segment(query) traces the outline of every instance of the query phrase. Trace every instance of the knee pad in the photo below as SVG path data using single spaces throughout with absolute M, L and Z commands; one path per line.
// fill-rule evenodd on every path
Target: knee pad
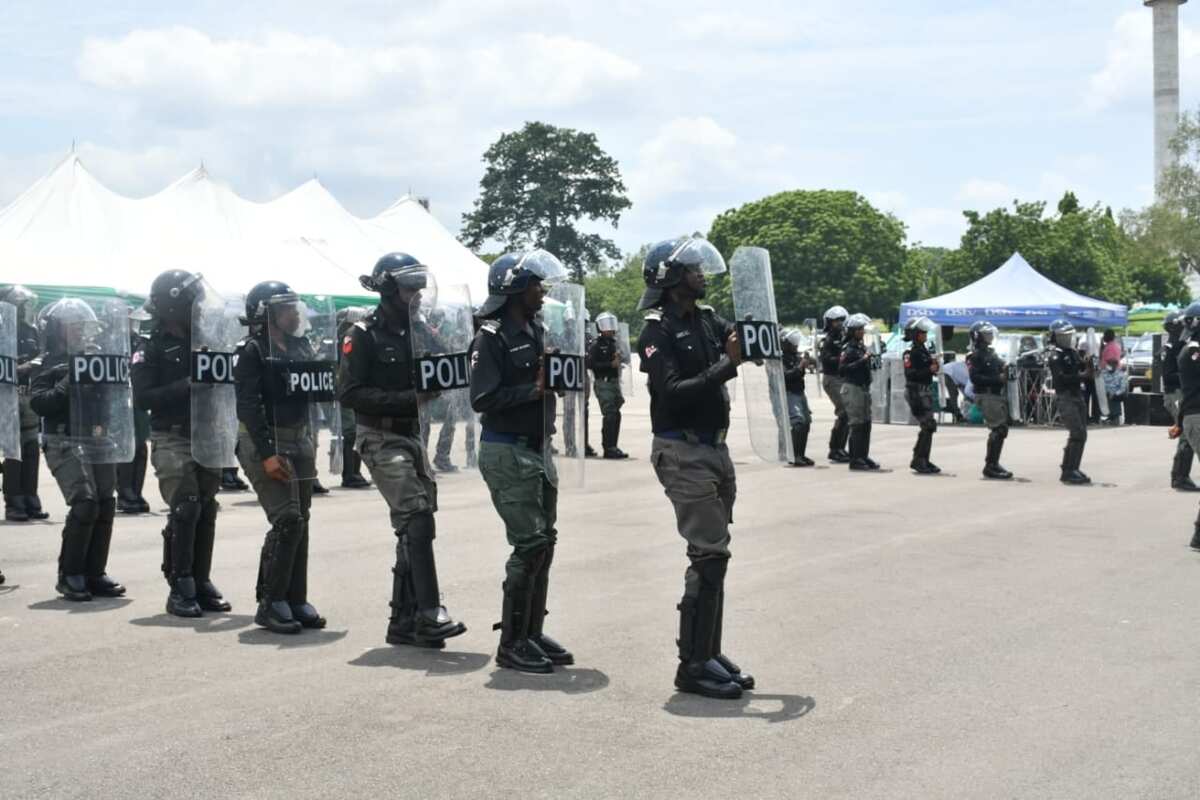
M 936 432 L 938 428 L 936 420 L 931 417 L 929 417 L 921 423 L 921 429 L 926 432 L 931 434 Z
M 219 501 L 214 498 L 208 498 L 201 504 L 199 518 L 200 522 L 205 523 L 212 523 L 216 520 L 220 507 Z
M 1000 425 L 992 430 L 998 441 L 1004 441 L 1009 433 L 1009 427 L 1006 425 Z
M 93 498 L 87 498 L 71 504 L 68 515 L 78 523 L 89 526 L 95 523 L 99 514 L 99 503 Z
M 197 496 L 192 495 L 176 499 L 176 502 L 172 504 L 171 513 L 173 519 L 184 525 L 190 526 L 194 526 L 198 521 L 202 512 L 202 506 Z
M 422 544 L 434 540 L 436 533 L 436 524 L 432 512 L 422 512 L 411 517 L 405 528 L 405 532 L 410 542 L 417 544 Z
M 304 520 L 298 513 L 290 512 L 285 512 L 276 522 L 273 526 L 273 530 L 281 541 L 294 541 L 299 539 L 303 535 L 304 529 Z
M 728 556 L 708 556 L 693 562 L 693 567 L 698 576 L 699 584 L 710 591 L 719 590 L 723 585 L 728 563 Z

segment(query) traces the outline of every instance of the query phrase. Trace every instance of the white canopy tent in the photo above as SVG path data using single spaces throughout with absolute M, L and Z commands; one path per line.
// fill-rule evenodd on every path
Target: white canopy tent
M 225 185 L 212 179 L 203 167 L 197 168 L 154 195 L 140 199 L 125 197 L 104 187 L 73 153 L 0 212 L 0 281 L 55 286 L 99 286 L 144 295 L 154 278 L 166 269 L 179 268 L 202 272 L 218 290 L 242 294 L 264 279 L 285 280 L 302 293 L 364 295 L 357 276 L 368 273 L 380 255 L 401 249 L 428 263 L 441 284 L 468 284 L 474 299 L 486 295 L 486 264 L 467 249 L 415 199 L 404 197 L 373 219 L 361 219 L 347 212 L 316 178 L 271 201 L 259 204 L 242 198 Z

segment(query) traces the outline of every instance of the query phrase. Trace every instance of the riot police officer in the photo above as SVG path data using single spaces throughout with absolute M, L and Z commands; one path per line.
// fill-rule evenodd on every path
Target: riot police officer
M 617 317 L 608 311 L 597 315 L 596 326 L 599 333 L 588 349 L 588 362 L 594 377 L 593 384 L 596 396 L 602 411 L 602 450 L 604 459 L 625 459 L 629 456 L 618 447 L 618 442 L 622 418 L 620 409 L 625 404 L 620 382 L 621 366 L 621 350 L 616 339 L 619 329 Z
M 1083 383 L 1094 381 L 1094 366 L 1074 347 L 1075 327 L 1067 321 L 1059 319 L 1052 322 L 1049 329 L 1051 341 L 1048 363 L 1056 395 L 1059 414 L 1063 424 L 1068 430 L 1068 440 L 1064 450 L 1060 479 L 1064 484 L 1077 485 L 1090 484 L 1090 478 L 1079 469 L 1087 437 L 1088 410 L 1083 391 Z
M 124 586 L 106 574 L 116 508 L 115 493 L 116 476 L 115 461 L 104 459 L 99 450 L 112 449 L 110 435 L 121 435 L 132 456 L 132 416 L 127 397 L 119 397 L 115 405 L 105 406 L 106 395 L 94 393 L 85 394 L 70 374 L 69 356 L 103 350 L 95 341 L 101 336 L 114 336 L 127 342 L 128 309 L 122 305 L 119 315 L 101 320 L 89 305 L 78 298 L 64 298 L 42 309 L 37 320 L 43 348 L 42 362 L 31 383 L 31 408 L 40 415 L 46 439 L 44 454 L 69 508 L 63 531 L 56 588 L 68 601 L 90 601 L 94 596 L 119 597 L 127 592 Z M 79 404 L 76 415 L 72 415 L 72 405 Z M 127 419 L 114 418 L 123 411 Z
M 178 269 L 165 271 L 153 281 L 144 311 L 155 324 L 152 332 L 133 357 L 131 372 L 135 405 L 150 415 L 152 461 L 162 497 L 169 509 L 164 536 L 163 572 L 170 588 L 166 604 L 167 613 L 182 617 L 200 617 L 204 611 L 226 612 L 232 609 L 210 578 L 219 504 L 216 497 L 220 487 L 220 469 L 204 467 L 193 458 L 191 408 L 191 344 L 193 304 L 201 287 L 200 276 Z
M 653 439 L 650 463 L 674 507 L 678 532 L 687 543 L 688 565 L 680 604 L 679 660 L 674 683 L 679 690 L 720 699 L 733 699 L 754 686 L 754 679 L 722 653 L 724 586 L 730 554 L 730 526 L 736 493 L 736 474 L 725 440 L 729 424 L 729 398 L 726 383 L 735 377 L 742 356 L 734 326 L 701 303 L 706 291 L 706 275 L 725 272 L 725 261 L 712 245 L 700 238 L 687 237 L 659 242 L 648 251 L 643 267 L 644 291 L 638 308 L 645 310 L 645 324 L 638 343 L 642 371 L 648 374 Z
M 903 360 L 906 386 L 905 397 L 911 412 L 920 427 L 910 468 L 918 474 L 938 474 L 941 470 L 930 461 L 933 436 L 937 429 L 937 422 L 934 413 L 932 383 L 941 368 L 935 354 L 930 351 L 926 341 L 934 326 L 927 318 L 919 317 L 911 320 L 905 325 L 904 338 L 909 344 L 903 355 Z
M 0 292 L 0 302 L 7 302 L 17 307 L 17 372 L 19 400 L 21 459 L 4 459 L 3 470 L 3 489 L 6 521 L 18 522 L 47 519 L 50 515 L 44 511 L 38 493 L 40 454 L 38 443 L 39 416 L 30 406 L 30 383 L 40 351 L 38 332 L 32 321 L 38 295 L 23 286 L 13 284 Z
M 811 427 L 811 413 L 805 392 L 805 373 L 815 365 L 809 353 L 800 351 L 801 332 L 796 330 L 785 330 L 781 332 L 782 356 L 782 363 L 787 401 L 789 424 L 793 447 L 793 456 L 792 467 L 811 467 L 815 465 L 814 461 L 806 456 L 806 449 Z
M 371 274 L 360 279 L 365 289 L 380 293 L 380 304 L 363 319 L 353 324 L 342 339 L 339 390 L 339 401 L 355 413 L 358 429 L 355 446 L 389 508 L 393 532 L 397 537 L 390 619 L 386 635 L 387 643 L 442 648 L 445 639 L 465 633 L 467 627 L 451 619 L 441 602 L 434 550 L 437 487 L 422 438 L 414 373 L 414 342 L 429 339 L 433 334 L 423 321 L 414 317 L 413 307 L 431 279 L 428 268 L 411 255 L 398 252 L 380 257 Z
M 310 511 L 316 470 L 315 457 L 316 442 L 309 397 L 289 391 L 289 377 L 293 362 L 312 362 L 317 354 L 304 334 L 304 304 L 286 283 L 268 280 L 255 286 L 247 295 L 244 321 L 249 327 L 249 336 L 238 346 L 235 376 L 240 431 L 237 454 L 243 471 L 250 480 L 270 524 L 261 554 L 255 623 L 274 632 L 293 634 L 304 628 L 324 628 L 327 622 L 307 600 L 307 578 Z
M 849 433 L 849 419 L 843 402 L 841 389 L 843 382 L 840 372 L 840 362 L 845 333 L 844 326 L 849 315 L 844 307 L 835 305 L 825 311 L 823 318 L 824 335 L 819 348 L 819 357 L 823 374 L 822 385 L 835 410 L 835 422 L 830 435 L 828 460 L 837 463 L 848 463 L 851 457 L 845 450 Z
M 857 313 L 848 318 L 845 326 L 846 334 L 839 362 L 839 375 L 842 380 L 841 397 L 850 428 L 849 435 L 849 469 L 857 471 L 871 471 L 880 469 L 880 465 L 869 457 L 872 422 L 872 405 L 870 391 L 874 368 L 874 356 L 865 343 L 865 334 L 871 320 L 864 314 Z
M 496 510 L 503 521 L 512 552 L 506 563 L 500 639 L 495 662 L 500 666 L 530 673 L 550 673 L 554 666 L 574 663 L 573 655 L 543 631 L 550 568 L 556 547 L 557 489 L 547 469 L 547 420 L 555 419 L 555 394 L 547 391 L 544 367 L 545 332 L 537 316 L 543 305 L 546 284 L 565 280 L 566 270 L 556 256 L 541 250 L 507 253 L 491 264 L 488 277 L 489 296 L 476 314 L 482 321 L 472 347 L 471 405 L 482 417 L 478 464 Z
M 1010 411 L 1007 393 L 1008 368 L 992 346 L 998 331 L 991 323 L 979 321 L 971 325 L 969 332 L 972 348 L 965 359 L 978 404 L 983 414 L 985 423 L 989 429 L 983 476 L 988 479 L 1007 480 L 1014 476 L 1000 464 L 1000 458 L 1009 430 Z
M 1193 451 L 1200 451 L 1200 300 L 1186 307 L 1182 313 L 1182 321 L 1186 331 L 1187 340 L 1183 342 L 1178 355 L 1178 371 L 1181 393 L 1173 425 L 1169 434 L 1172 439 L 1185 439 Z M 1191 548 L 1200 550 L 1200 514 L 1194 523 L 1194 531 L 1190 543 Z
M 354 410 L 342 402 L 340 409 L 341 417 L 342 488 L 358 489 L 370 487 L 371 483 L 361 473 L 362 461 L 356 450 L 356 422 Z M 337 342 L 343 342 L 354 324 L 367 317 L 368 309 L 357 306 L 340 309 L 337 314 Z M 343 347 L 337 350 L 337 359 L 341 360 Z M 333 441 L 330 447 L 339 446 L 339 442 Z
M 1185 332 L 1183 311 L 1175 310 L 1164 315 L 1163 327 L 1168 337 L 1161 350 L 1161 376 L 1165 407 L 1173 420 L 1178 419 L 1182 393 L 1179 358 L 1190 334 Z M 1186 437 L 1179 437 L 1171 469 L 1171 485 L 1173 489 L 1184 491 L 1196 491 L 1200 489 L 1189 477 L 1195 455 Z
M 149 441 L 151 437 L 150 420 L 147 410 L 134 404 L 135 439 L 134 454 L 131 461 L 117 465 L 117 508 L 121 514 L 132 514 L 149 513 L 150 507 L 143 494 L 148 459 Z M 134 360 L 139 359 L 139 355 L 147 340 L 140 330 L 141 322 L 148 317 L 146 310 L 142 309 L 132 315 L 129 322 L 130 332 L 130 353 Z

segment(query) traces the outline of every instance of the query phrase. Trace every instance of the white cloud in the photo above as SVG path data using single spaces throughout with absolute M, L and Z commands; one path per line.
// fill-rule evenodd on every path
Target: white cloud
M 1088 110 L 1095 112 L 1132 101 L 1148 102 L 1152 99 L 1153 41 L 1152 13 L 1144 8 L 1122 14 L 1115 22 L 1104 66 L 1090 77 L 1084 103 Z M 1200 78 L 1200 31 L 1186 25 L 1180 24 L 1180 67 L 1182 84 L 1191 84 Z
M 965 182 L 957 195 L 961 200 L 990 208 L 998 206 L 1007 206 L 1019 196 L 1016 190 L 1004 182 L 977 178 L 972 178 Z

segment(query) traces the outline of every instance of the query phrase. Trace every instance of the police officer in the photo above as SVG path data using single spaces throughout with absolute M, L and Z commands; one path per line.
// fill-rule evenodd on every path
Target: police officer
M 134 455 L 130 462 L 117 464 L 117 503 L 118 511 L 124 514 L 137 514 L 150 512 L 150 506 L 143 496 L 148 459 L 148 445 L 151 435 L 149 414 L 146 409 L 134 405 L 134 430 L 135 434 Z M 130 319 L 130 352 L 133 359 L 137 359 L 147 340 L 140 330 L 141 321 L 145 316 L 145 310 L 133 313 Z
M 537 316 L 543 305 L 546 283 L 564 280 L 566 272 L 559 260 L 543 250 L 507 253 L 491 264 L 488 277 L 489 296 L 477 312 L 482 321 L 472 347 L 471 404 L 481 416 L 482 434 L 477 460 L 495 508 L 504 523 L 511 554 L 506 563 L 500 639 L 495 662 L 500 666 L 526 672 L 549 673 L 554 666 L 574 663 L 573 655 L 543 631 L 549 575 L 557 541 L 557 489 L 547 471 L 545 448 L 547 420 L 555 420 L 555 396 L 547 391 L 544 368 L 545 332 Z
M 1193 451 L 1200 451 L 1200 302 L 1193 302 L 1183 310 L 1182 316 L 1187 338 L 1182 344 L 1178 357 L 1178 371 L 1181 393 L 1173 426 L 1169 434 L 1172 439 L 1185 439 Z M 1200 550 L 1200 515 L 1197 516 L 1190 545 L 1194 549 Z
M 434 549 L 437 488 L 422 439 L 414 369 L 413 338 L 423 342 L 433 335 L 423 321 L 413 318 L 410 311 L 428 282 L 428 268 L 411 255 L 398 252 L 380 257 L 371 274 L 360 279 L 365 289 L 380 293 L 380 304 L 362 320 L 354 323 L 342 338 L 339 389 L 340 403 L 355 412 L 358 428 L 356 447 L 390 509 L 392 529 L 397 537 L 390 619 L 385 639 L 389 643 L 441 648 L 445 639 L 465 633 L 467 627 L 452 620 L 441 603 Z
M 144 310 L 154 322 L 154 329 L 133 357 L 131 373 L 135 406 L 150 415 L 152 461 L 163 501 L 169 506 L 167 524 L 163 530 L 164 544 L 163 572 L 170 588 L 166 604 L 167 613 L 182 617 L 200 617 L 204 611 L 225 612 L 232 609 L 210 578 L 219 503 L 216 498 L 220 485 L 220 469 L 201 466 L 192 456 L 191 393 L 190 375 L 192 310 L 199 286 L 199 276 L 183 270 L 169 270 L 155 278 Z
M 38 330 L 31 322 L 38 295 L 23 286 L 14 285 L 0 291 L 0 302 L 7 302 L 17 307 L 17 370 L 20 422 L 21 459 L 4 459 L 3 470 L 3 488 L 6 521 L 16 522 L 47 519 L 50 515 L 44 511 L 38 493 L 40 454 L 38 443 L 39 416 L 30 405 L 30 383 L 40 351 Z
M 1165 406 L 1172 419 L 1178 419 L 1182 392 L 1179 357 L 1190 333 L 1185 332 L 1183 311 L 1175 310 L 1167 313 L 1162 323 L 1168 339 L 1161 347 L 1161 375 Z M 1189 477 L 1194 456 L 1194 452 L 1186 437 L 1179 437 L 1171 470 L 1171 485 L 1173 489 L 1184 491 L 1196 491 L 1200 489 Z
M 785 330 L 781 332 L 782 352 L 782 362 L 787 400 L 789 424 L 794 452 L 792 466 L 799 467 L 811 467 L 815 465 L 814 461 L 806 456 L 806 448 L 811 426 L 811 413 L 805 391 L 805 373 L 816 365 L 809 353 L 800 351 L 799 347 L 802 335 L 800 331 Z
M 653 437 L 651 463 L 675 511 L 678 531 L 687 543 L 688 564 L 680 604 L 679 661 L 674 684 L 680 691 L 731 700 L 754 686 L 754 679 L 722 653 L 724 584 L 730 553 L 730 526 L 736 493 L 736 475 L 725 440 L 729 424 L 729 395 L 725 384 L 735 377 L 742 357 L 734 326 L 699 301 L 706 295 L 706 275 L 725 271 L 724 259 L 706 240 L 688 237 L 657 242 L 648 252 L 643 267 L 645 289 L 638 307 L 645 310 L 645 324 L 638 343 L 642 371 L 648 373 Z
M 315 438 L 309 399 L 286 394 L 289 362 L 314 360 L 317 354 L 303 332 L 302 305 L 298 296 L 284 282 L 268 281 L 256 285 L 246 297 L 246 315 L 243 322 L 249 326 L 249 336 L 238 345 L 235 378 L 240 429 L 237 454 L 243 471 L 250 480 L 270 524 L 261 554 L 255 623 L 274 632 L 293 634 L 304 628 L 324 628 L 327 622 L 307 600 L 307 577 L 310 511 L 315 473 Z
M 362 461 L 356 450 L 356 422 L 354 410 L 343 403 L 340 407 L 341 421 L 340 425 L 342 458 L 342 487 L 353 489 L 369 488 L 371 484 L 361 473 Z M 337 341 L 343 342 L 354 324 L 365 318 L 369 312 L 366 308 L 355 306 L 339 310 L 337 314 Z M 341 361 L 343 347 L 337 350 L 337 359 Z M 337 446 L 338 442 L 333 441 L 330 447 Z
M 1051 343 L 1048 363 L 1056 396 L 1059 413 L 1063 424 L 1068 430 L 1068 440 L 1064 450 L 1060 479 L 1064 484 L 1083 485 L 1091 482 L 1089 477 L 1079 469 L 1087 437 L 1088 410 L 1083 391 L 1083 384 L 1094 380 L 1094 366 L 1074 347 L 1075 327 L 1070 323 L 1059 318 L 1050 324 Z
M 864 340 L 870 320 L 865 314 L 856 313 L 847 320 L 845 327 L 846 333 L 839 362 L 839 375 L 842 379 L 841 392 L 842 403 L 849 423 L 849 469 L 857 471 L 879 470 L 881 466 L 869 457 L 872 422 L 872 406 L 870 388 L 873 376 L 873 355 Z
M 619 329 L 617 317 L 608 311 L 597 315 L 596 325 L 598 333 L 588 350 L 588 362 L 594 377 L 593 383 L 596 396 L 602 412 L 602 450 L 604 459 L 625 459 L 629 456 L 618 447 L 618 442 L 622 418 L 620 409 L 625 403 L 620 383 L 621 365 L 621 350 L 616 338 Z
M 823 374 L 822 385 L 835 410 L 835 423 L 831 431 L 828 457 L 830 461 L 837 463 L 848 463 L 851 457 L 845 450 L 849 433 L 849 421 L 842 397 L 841 389 L 843 381 L 840 374 L 841 354 L 845 332 L 844 326 L 849 314 L 843 306 L 832 306 L 823 314 L 823 327 L 824 333 L 819 350 L 819 357 Z
M 85 463 L 72 439 L 71 405 L 79 400 L 71 396 L 68 371 L 68 355 L 85 351 L 89 331 L 102 325 L 94 312 L 83 300 L 65 297 L 39 312 L 38 325 L 43 345 L 42 362 L 31 381 L 31 407 L 39 416 L 47 438 L 44 450 L 47 463 L 69 507 L 62 535 L 56 590 L 69 601 L 89 601 L 95 596 L 118 597 L 126 593 L 125 587 L 106 573 L 116 507 L 115 495 L 116 469 L 113 463 Z M 91 410 L 83 409 L 80 416 L 87 416 Z
M 918 474 L 938 474 L 941 470 L 929 460 L 933 437 L 937 429 L 937 422 L 934 413 L 932 383 L 941 368 L 935 354 L 927 347 L 927 338 L 934 325 L 925 318 L 914 318 L 905 325 L 904 338 L 909 344 L 903 355 L 903 360 L 906 386 L 905 397 L 913 417 L 918 421 L 919 431 L 910 468 Z
M 984 321 L 972 323 L 969 332 L 972 348 L 965 359 L 978 404 L 983 414 L 985 423 L 989 429 L 983 476 L 988 479 L 1007 480 L 1014 476 L 1000 464 L 1000 458 L 1009 430 L 1010 411 L 1007 392 L 1008 368 L 993 347 L 997 331 L 994 325 Z

